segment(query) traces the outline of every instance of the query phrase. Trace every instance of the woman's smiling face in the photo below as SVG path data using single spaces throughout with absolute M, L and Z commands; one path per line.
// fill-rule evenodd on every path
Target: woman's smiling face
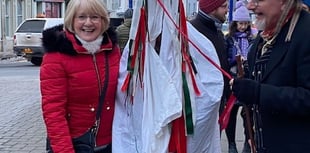
M 73 23 L 73 27 L 75 34 L 85 41 L 90 42 L 95 40 L 96 39 L 101 35 L 103 26 L 102 23 L 102 17 L 94 13 L 90 13 L 91 11 L 85 9 L 82 4 L 81 4 L 75 15 Z

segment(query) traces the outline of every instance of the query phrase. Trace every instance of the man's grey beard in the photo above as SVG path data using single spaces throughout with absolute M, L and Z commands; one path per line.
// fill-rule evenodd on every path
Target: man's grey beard
M 254 23 L 257 29 L 257 30 L 262 31 L 266 28 L 266 20 L 264 19 L 260 20 L 256 19 Z

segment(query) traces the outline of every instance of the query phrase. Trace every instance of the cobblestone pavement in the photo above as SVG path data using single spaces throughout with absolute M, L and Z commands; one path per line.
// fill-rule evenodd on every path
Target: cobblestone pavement
M 34 66 L 30 63 L 26 70 L 18 66 L 10 71 L 2 71 L 4 70 L 1 66 L 13 63 L 25 63 L 26 61 L 18 57 L 5 60 L 0 60 L 0 153 L 45 153 L 45 141 L 46 133 L 41 111 L 41 107 L 39 85 L 39 67 Z M 243 135 L 242 120 L 239 114 L 238 119 L 236 135 L 236 141 L 239 152 L 242 150 L 244 139 Z M 225 134 L 223 131 L 221 143 L 222 147 L 222 153 L 228 153 L 228 148 L 227 139 Z
M 6 74 L 3 74 L 5 69 L 0 69 L 0 138 L 0 153 L 44 153 L 45 147 L 45 128 L 41 114 L 40 92 L 39 89 L 39 67 L 27 67 L 27 73 L 23 72 L 26 70 L 18 69 L 17 67 L 14 71 L 5 71 Z

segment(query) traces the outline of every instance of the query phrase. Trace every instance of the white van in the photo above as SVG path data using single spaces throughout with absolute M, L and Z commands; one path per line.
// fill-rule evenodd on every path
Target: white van
M 13 41 L 13 47 L 14 53 L 18 56 L 23 56 L 29 61 L 35 65 L 41 65 L 43 54 L 44 56 L 44 50 L 42 46 L 42 33 L 45 29 L 61 24 L 63 24 L 64 20 L 63 18 L 31 18 L 24 20 L 17 28 L 14 34 Z

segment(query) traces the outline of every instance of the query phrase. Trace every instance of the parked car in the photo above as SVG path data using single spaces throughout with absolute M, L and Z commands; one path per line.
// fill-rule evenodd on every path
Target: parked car
M 44 49 L 43 49 L 41 40 L 42 38 L 42 31 L 46 29 L 63 23 L 64 22 L 63 18 L 30 18 L 25 20 L 24 20 L 17 28 L 14 34 L 13 41 L 13 47 L 14 53 L 18 56 L 22 56 L 35 65 L 41 65 L 42 61 L 42 58 L 44 54 Z

